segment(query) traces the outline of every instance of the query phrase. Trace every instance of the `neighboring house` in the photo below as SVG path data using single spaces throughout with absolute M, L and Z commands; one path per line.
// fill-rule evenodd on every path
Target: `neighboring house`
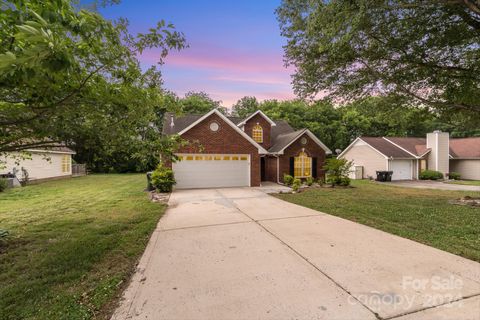
M 170 113 L 166 114 L 163 129 L 163 133 L 167 135 L 177 134 L 191 143 L 179 149 L 177 153 L 181 160 L 172 164 L 166 163 L 173 169 L 177 183 L 176 188 L 228 187 L 239 186 L 259 186 L 264 181 L 281 182 L 285 173 L 299 178 L 320 177 L 324 175 L 322 168 L 324 164 L 325 156 L 331 152 L 309 129 L 293 130 L 288 123 L 282 120 L 272 120 L 261 111 L 257 111 L 245 118 L 227 117 L 216 109 L 203 115 L 188 115 L 177 117 Z
M 0 156 L 0 174 L 14 173 L 15 169 L 17 172 L 17 176 L 21 181 L 22 177 L 21 167 L 27 170 L 30 181 L 40 181 L 45 180 L 71 177 L 72 173 L 72 155 L 76 153 L 72 150 L 64 146 L 59 146 L 46 149 L 32 149 L 24 150 L 30 154 L 26 156 L 31 159 L 22 159 L 22 154 L 16 152 L 6 155 Z
M 480 137 L 454 139 L 449 137 L 448 133 L 436 131 L 428 134 L 426 138 L 395 137 L 359 137 L 348 146 L 338 157 L 346 159 L 353 162 L 357 174 L 352 174 L 352 178 L 363 178 L 376 177 L 376 171 L 393 171 L 392 180 L 411 180 L 418 179 L 420 172 L 427 169 L 438 171 L 447 176 L 449 172 L 459 172 L 462 179 L 480 180 Z M 358 172 L 364 173 L 358 176 Z

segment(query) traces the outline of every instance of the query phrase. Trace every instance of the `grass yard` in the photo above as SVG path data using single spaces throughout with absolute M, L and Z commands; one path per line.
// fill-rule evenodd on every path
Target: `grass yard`
M 0 243 L 0 319 L 84 319 L 108 317 L 118 296 L 129 278 L 158 220 L 165 210 L 165 206 L 150 202 L 143 190 L 145 186 L 144 175 L 126 175 L 99 175 L 55 181 L 10 190 L 0 194 L 0 229 L 7 229 L 11 234 L 7 241 Z
M 453 180 L 448 182 L 448 183 L 454 184 L 467 185 L 480 186 L 480 180 Z
M 330 214 L 354 221 L 453 253 L 480 262 L 480 208 L 469 207 L 450 204 L 448 200 L 455 199 L 465 195 L 480 196 L 479 192 L 464 192 L 406 188 L 383 185 L 368 181 L 353 181 L 354 188 L 325 188 L 311 189 L 298 194 L 280 194 L 275 196 L 284 200 Z

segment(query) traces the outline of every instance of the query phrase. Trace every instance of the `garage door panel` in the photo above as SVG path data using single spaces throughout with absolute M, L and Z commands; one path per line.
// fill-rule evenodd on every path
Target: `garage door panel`
M 392 180 L 411 180 L 412 178 L 412 161 L 410 160 L 391 160 L 390 163 L 390 170 L 393 171 Z
M 172 165 L 177 183 L 176 188 L 204 188 L 227 187 L 234 187 L 249 186 L 250 182 L 250 166 L 249 155 L 241 155 L 223 154 L 219 155 L 201 154 L 192 155 L 179 155 L 183 160 L 175 163 Z

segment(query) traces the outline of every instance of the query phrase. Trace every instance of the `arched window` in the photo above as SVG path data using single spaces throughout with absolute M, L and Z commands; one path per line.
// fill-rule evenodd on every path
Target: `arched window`
M 299 178 L 304 178 L 311 177 L 312 173 L 312 158 L 307 155 L 303 150 L 302 152 L 300 152 L 298 156 L 294 158 L 294 177 Z
M 258 143 L 263 143 L 263 129 L 258 123 L 253 127 L 252 132 L 252 138 Z

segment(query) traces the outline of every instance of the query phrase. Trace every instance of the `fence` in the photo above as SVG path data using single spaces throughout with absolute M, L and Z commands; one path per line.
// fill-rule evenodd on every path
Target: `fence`
M 83 176 L 87 175 L 86 165 L 84 164 L 72 164 L 72 176 Z

